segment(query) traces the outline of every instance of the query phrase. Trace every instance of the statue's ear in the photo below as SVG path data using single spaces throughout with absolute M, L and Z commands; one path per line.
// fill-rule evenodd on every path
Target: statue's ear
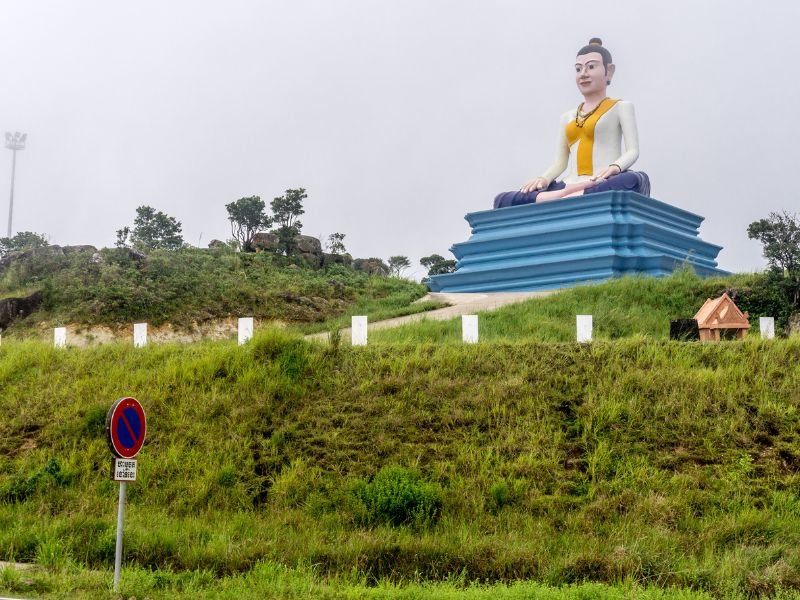
M 615 66 L 613 63 L 606 65 L 606 74 L 607 84 L 610 85 L 614 74 L 615 72 Z

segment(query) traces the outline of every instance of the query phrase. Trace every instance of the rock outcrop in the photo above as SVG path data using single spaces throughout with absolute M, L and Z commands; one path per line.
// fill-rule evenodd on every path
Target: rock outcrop
M 0 330 L 4 330 L 16 319 L 25 317 L 29 315 L 39 308 L 43 300 L 42 292 L 38 291 L 26 297 L 18 298 L 8 298 L 0 299 Z
M 255 234 L 251 242 L 251 248 L 255 251 L 277 252 L 278 248 L 278 235 L 268 232 L 261 232 L 256 234 Z
M 390 274 L 390 270 L 383 260 L 376 258 L 368 258 L 366 259 L 355 259 L 353 262 L 353 268 L 368 274 L 374 275 L 387 276 Z
M 351 266 L 353 262 L 352 256 L 348 253 L 343 254 L 323 253 L 322 260 L 322 266 L 327 266 L 331 265 L 340 264 L 346 266 Z

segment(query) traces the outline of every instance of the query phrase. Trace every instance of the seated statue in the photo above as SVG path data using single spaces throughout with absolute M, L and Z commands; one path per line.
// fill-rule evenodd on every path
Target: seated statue
M 616 70 L 611 55 L 599 38 L 594 38 L 578 52 L 575 65 L 577 86 L 584 99 L 578 107 L 562 115 L 555 161 L 542 175 L 527 182 L 519 190 L 499 194 L 494 200 L 494 208 L 501 208 L 613 190 L 630 190 L 649 196 L 650 190 L 649 179 L 645 173 L 629 170 L 639 156 L 637 129 L 633 103 L 609 98 L 605 94 Z M 555 179 L 569 169 L 561 182 Z M 621 150 L 624 141 L 625 152 Z

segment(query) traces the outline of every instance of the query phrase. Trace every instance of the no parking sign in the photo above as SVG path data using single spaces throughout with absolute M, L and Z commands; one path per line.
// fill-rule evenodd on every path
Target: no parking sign
M 146 418 L 142 405 L 133 397 L 124 397 L 116 401 L 108 411 L 106 421 L 107 440 L 111 451 L 118 457 L 124 459 L 131 459 L 136 456 L 141 449 L 146 435 Z
M 132 459 L 138 454 L 142 447 L 146 436 L 146 418 L 142 405 L 133 397 L 123 397 L 114 402 L 107 414 L 106 423 L 106 429 L 108 445 L 114 455 L 112 466 L 112 479 L 120 482 L 115 559 L 114 584 L 114 591 L 118 591 L 122 559 L 122 536 L 124 524 L 126 485 L 128 481 L 135 481 L 137 461 Z

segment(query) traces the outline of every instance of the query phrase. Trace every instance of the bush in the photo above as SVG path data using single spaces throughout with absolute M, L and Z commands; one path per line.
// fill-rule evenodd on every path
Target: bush
M 754 275 L 752 280 L 748 286 L 733 289 L 735 302 L 742 311 L 748 312 L 752 321 L 751 325 L 757 325 L 757 318 L 763 316 L 771 316 L 775 318 L 777 329 L 786 331 L 790 316 L 795 309 L 790 300 L 791 292 L 790 287 L 791 281 L 775 271 L 767 271 L 767 272 Z
M 442 504 L 441 492 L 437 485 L 423 481 L 414 472 L 399 466 L 383 467 L 369 484 L 362 482 L 355 489 L 356 498 L 364 505 L 369 523 L 385 523 L 393 526 L 410 525 L 420 527 L 435 523 L 440 515 Z
M 505 506 L 511 503 L 511 494 L 508 483 L 504 480 L 499 480 L 492 485 L 489 492 L 490 494 L 490 507 L 493 511 L 497 511 L 501 509 Z

